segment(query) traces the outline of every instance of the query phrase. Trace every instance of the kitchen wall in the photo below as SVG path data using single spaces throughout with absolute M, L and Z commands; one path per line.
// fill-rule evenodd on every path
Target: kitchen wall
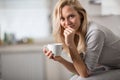
M 49 15 L 48 2 L 50 1 L 44 0 L 0 0 L 0 25 L 2 29 L 2 39 L 3 37 L 3 33 L 6 32 L 10 33 L 14 33 L 18 39 L 24 37 L 42 38 L 46 37 L 50 35 L 50 28 L 48 20 L 49 19 Z
M 91 16 L 90 19 L 91 20 L 100 24 L 108 28 L 112 31 L 117 35 L 120 37 L 119 33 L 120 35 L 120 15 L 109 15 L 107 16 Z
M 89 0 L 80 0 L 81 4 L 82 4 L 82 6 L 85 8 L 88 14 L 88 18 L 89 20 L 96 22 L 102 25 L 107 27 L 108 28 L 111 29 L 115 34 L 119 36 L 120 33 L 120 15 L 119 15 L 120 13 L 117 13 L 117 12 L 120 12 L 120 9 L 119 9 L 119 11 L 116 11 L 116 10 L 118 10 L 118 9 L 115 9 L 114 6 L 113 7 L 116 12 L 115 14 L 111 12 L 110 14 L 110 11 L 107 11 L 107 12 L 104 10 L 103 9 L 107 9 L 108 8 L 108 10 L 109 10 L 109 8 L 111 8 L 111 6 L 108 6 L 108 4 L 106 4 L 107 1 L 101 0 L 101 2 L 104 2 L 100 4 L 91 4 L 89 3 Z M 116 4 L 120 4 L 120 2 L 118 0 L 110 0 L 115 3 L 114 4 L 116 3 Z M 117 8 L 120 8 L 120 6 L 117 5 L 118 7 Z M 113 5 L 113 4 L 110 4 Z M 103 5 L 103 4 L 105 4 Z M 106 7 L 104 8 L 104 7 Z M 116 14 L 118 14 L 116 15 Z M 95 0 L 94 0 L 95 1 Z M 115 2 L 114 1 L 115 1 Z M 105 5 L 106 4 L 106 5 Z M 115 6 L 116 7 L 116 6 Z M 112 9 L 113 10 L 113 9 Z M 104 11 L 104 12 L 103 12 Z M 109 13 L 108 12 L 109 12 Z
M 39 39 L 43 38 L 43 39 L 51 35 L 51 26 L 50 21 L 51 23 L 50 16 L 51 14 L 55 4 L 58 1 L 56 0 L 48 0 L 50 1 L 44 0 L 9 0 L 0 0 L 0 26 L 2 29 L 2 39 L 3 37 L 4 32 L 13 33 L 14 33 L 17 38 L 19 39 L 25 37 L 31 37 Z M 90 17 L 92 16 L 93 19 L 99 21 L 99 23 L 103 24 L 109 26 L 113 27 L 110 25 L 116 24 L 114 25 L 119 25 L 118 19 L 115 19 L 120 17 L 118 15 L 110 16 L 112 15 L 106 16 L 107 15 L 103 16 L 102 13 L 103 15 L 102 10 L 103 12 L 102 7 L 103 9 L 102 5 L 96 4 L 89 4 L 89 0 L 80 0 L 80 1 L 83 6 L 86 9 L 89 16 Z M 111 22 L 112 20 L 112 23 L 109 23 L 109 25 L 108 25 L 102 20 L 100 19 L 108 19 L 109 16 L 109 21 Z M 113 20 L 114 18 L 114 22 Z

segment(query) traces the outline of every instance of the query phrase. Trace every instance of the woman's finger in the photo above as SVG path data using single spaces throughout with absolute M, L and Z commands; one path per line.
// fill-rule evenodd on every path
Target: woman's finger
M 51 54 L 47 57 L 50 59 L 53 59 L 53 54 Z
M 64 33 L 68 35 L 69 34 L 72 32 L 68 30 L 64 30 Z
M 73 30 L 73 29 L 68 27 L 68 28 L 65 29 L 67 30 Z
M 66 32 L 72 33 L 73 31 L 69 29 L 66 29 Z
M 65 29 L 71 33 L 75 32 L 75 30 L 71 28 L 69 28 Z
M 63 32 L 67 35 L 71 33 L 67 31 Z
M 45 53 L 46 56 L 50 56 L 48 55 L 52 54 L 52 51 L 48 51 L 49 52 Z
M 47 52 L 46 48 L 43 48 L 43 52 L 46 53 L 47 53 Z

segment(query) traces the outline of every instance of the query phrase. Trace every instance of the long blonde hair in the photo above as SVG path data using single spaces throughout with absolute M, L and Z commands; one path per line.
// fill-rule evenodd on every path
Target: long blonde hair
M 68 48 L 65 43 L 64 39 L 64 35 L 63 34 L 64 28 L 60 26 L 60 21 L 61 13 L 61 9 L 66 5 L 72 6 L 79 14 L 81 16 L 82 16 L 81 24 L 78 30 L 79 32 L 79 36 L 75 35 L 74 41 L 75 41 L 76 46 L 79 53 L 84 53 L 86 49 L 85 37 L 87 30 L 87 14 L 85 9 L 83 8 L 78 0 L 59 0 L 56 5 L 53 12 L 53 17 L 52 15 L 53 19 L 53 35 L 57 43 L 58 42 L 62 42 L 63 44 L 64 50 L 68 52 L 69 52 Z

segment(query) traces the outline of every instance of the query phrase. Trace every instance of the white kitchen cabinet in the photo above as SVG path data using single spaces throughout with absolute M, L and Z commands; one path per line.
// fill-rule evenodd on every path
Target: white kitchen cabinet
M 43 46 L 39 45 L 14 45 L 12 46 L 0 47 L 1 63 L 1 68 L 2 76 L 3 80 L 67 80 L 71 77 L 71 73 L 61 65 L 58 63 L 52 60 L 50 60 L 43 55 L 41 48 Z
M 39 46 L 35 47 L 32 47 L 32 44 L 30 48 L 30 45 L 26 46 L 17 46 L 5 47 L 6 49 L 0 51 L 1 55 L 1 68 L 2 76 L 3 80 L 46 80 L 46 71 L 45 71 L 46 69 L 45 66 L 46 68 L 45 63 L 46 65 L 45 61 L 45 58 L 40 49 L 39 49 L 40 47 Z M 37 49 L 32 49 L 35 48 Z
M 6 54 L 8 53 L 4 54 L 1 55 L 2 63 L 2 78 L 5 80 L 46 80 L 45 77 L 46 79 L 45 74 L 45 63 L 43 63 L 44 57 L 39 53 L 24 53 L 26 54 L 20 53 L 14 53 L 8 54 L 10 53 Z

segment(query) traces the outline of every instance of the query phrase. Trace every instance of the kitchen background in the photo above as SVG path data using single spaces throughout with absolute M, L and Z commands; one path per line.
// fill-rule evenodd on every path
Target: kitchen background
M 0 78 L 3 80 L 68 80 L 73 74 L 71 73 L 67 70 L 61 65 L 60 64 L 48 59 L 43 55 L 42 50 L 43 45 L 54 42 L 53 38 L 51 34 L 52 30 L 51 19 L 51 14 L 53 10 L 55 3 L 59 0 L 0 0 Z M 120 32 L 120 0 L 80 0 L 81 4 L 84 6 L 88 13 L 88 17 L 89 19 L 107 27 L 112 30 L 115 34 L 119 36 Z M 69 56 L 68 56 L 63 52 L 62 56 L 69 60 L 70 60 Z

